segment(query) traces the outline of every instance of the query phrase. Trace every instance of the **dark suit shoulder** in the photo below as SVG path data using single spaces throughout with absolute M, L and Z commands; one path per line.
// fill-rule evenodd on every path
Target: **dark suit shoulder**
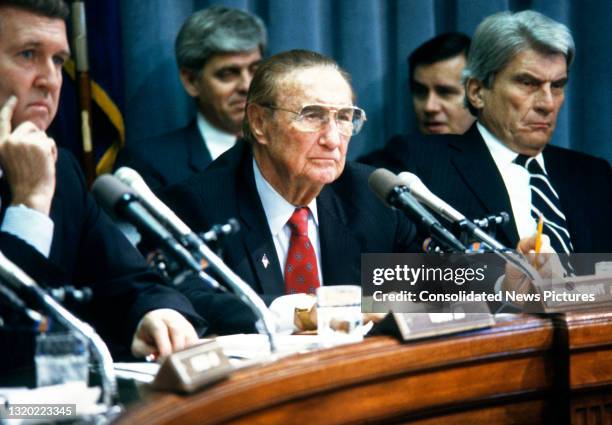
M 456 136 L 446 135 L 426 135 L 410 133 L 408 134 L 399 134 L 392 137 L 383 148 L 374 151 L 357 159 L 358 162 L 370 165 L 379 168 L 385 168 L 395 173 L 410 170 L 413 163 L 421 161 L 421 158 L 432 158 L 437 156 L 448 150 L 451 145 L 455 142 Z
M 329 186 L 343 207 L 338 207 L 337 215 L 344 215 L 344 218 L 356 232 L 365 235 L 361 239 L 363 244 L 362 249 L 367 252 L 375 246 L 383 246 L 385 243 L 378 245 L 376 233 L 391 243 L 387 248 L 389 252 L 400 252 L 408 250 L 408 245 L 413 242 L 415 235 L 415 229 L 412 223 L 398 211 L 388 208 L 369 188 L 368 181 L 370 174 L 375 171 L 374 167 L 364 164 L 348 161 L 341 176 Z
M 552 145 L 548 145 L 545 150 L 544 153 L 546 161 L 549 157 L 555 161 L 563 161 L 581 166 L 588 164 L 598 167 L 610 168 L 610 163 L 605 159 L 581 152 L 574 150 Z
M 237 179 L 242 169 L 250 164 L 246 164 L 251 150 L 245 141 L 238 141 L 235 146 L 228 150 L 214 161 L 203 171 L 193 175 L 178 183 L 170 185 L 159 192 L 160 198 L 184 220 L 191 226 L 197 229 L 206 229 L 214 222 L 219 222 L 235 215 L 236 205 L 235 193 L 238 183 Z
M 170 184 L 183 180 L 194 173 L 203 170 L 211 162 L 210 154 L 199 131 L 195 119 L 187 126 L 156 136 L 136 141 L 129 141 L 119 154 L 114 167 L 116 169 L 125 166 L 135 169 L 152 189 L 159 189 Z

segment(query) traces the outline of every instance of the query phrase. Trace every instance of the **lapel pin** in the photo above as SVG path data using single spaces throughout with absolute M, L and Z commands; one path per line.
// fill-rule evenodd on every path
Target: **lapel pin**
M 265 253 L 262 257 L 261 261 L 265 269 L 267 269 L 267 268 L 270 263 L 268 258 L 266 254 Z

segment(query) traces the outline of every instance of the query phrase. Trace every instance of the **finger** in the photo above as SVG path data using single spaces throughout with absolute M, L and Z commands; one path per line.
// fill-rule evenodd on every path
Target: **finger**
M 156 352 L 157 348 L 149 344 L 140 338 L 134 338 L 131 348 L 132 354 L 136 357 L 145 357 Z
M 17 96 L 11 95 L 5 103 L 0 110 L 0 141 L 4 141 L 10 134 L 12 130 L 11 122 L 12 118 L 17 102 Z
M 179 324 L 185 326 L 178 326 L 176 324 L 169 326 L 169 334 L 172 345 L 173 351 L 181 350 L 197 342 L 198 338 L 196 333 L 192 326 L 185 320 L 185 324 L 181 323 Z
M 51 147 L 51 154 L 54 162 L 57 162 L 58 154 L 57 146 L 54 140 L 55 139 L 49 138 L 47 139 L 50 141 Z
M 17 136 L 22 137 L 33 134 L 36 135 L 38 134 L 46 136 L 46 134 L 39 129 L 35 124 L 30 121 L 23 121 L 13 132 L 13 136 L 15 137 Z
M 183 349 L 185 345 L 185 337 L 184 333 L 180 331 L 180 329 L 169 327 L 168 330 L 169 340 L 170 338 L 172 352 L 178 351 Z
M 529 253 L 531 251 L 535 249 L 536 234 L 526 238 L 521 239 L 518 243 L 517 246 L 517 251 L 523 254 Z
M 156 347 L 160 357 L 166 357 L 172 353 L 172 345 L 168 329 L 162 321 L 162 326 L 158 326 L 153 330 L 152 335 L 154 342 L 155 340 Z

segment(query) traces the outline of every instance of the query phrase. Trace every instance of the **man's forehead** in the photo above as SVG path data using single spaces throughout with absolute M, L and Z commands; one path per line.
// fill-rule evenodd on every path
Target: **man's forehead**
M 555 80 L 567 77 L 567 61 L 565 56 L 560 53 L 545 53 L 532 49 L 527 49 L 517 53 L 501 71 L 514 75 L 529 75 L 544 80 Z
M 0 38 L 9 35 L 8 41 L 19 44 L 23 44 L 40 45 L 50 43 L 56 44 L 55 48 L 69 54 L 69 47 L 66 32 L 66 25 L 64 20 L 60 18 L 51 18 L 44 16 L 22 9 L 7 6 L 3 7 L 0 6 Z
M 446 59 L 427 64 L 420 64 L 415 67 L 413 78 L 416 80 L 426 80 L 424 79 L 433 80 L 442 78 L 444 79 L 460 77 L 462 71 L 466 63 L 465 55 L 463 53 Z
M 211 55 L 207 62 L 211 64 L 216 68 L 249 66 L 254 63 L 260 62 L 262 58 L 260 48 L 255 48 L 251 50 L 239 52 L 219 52 Z
M 280 97 L 291 97 L 293 103 L 299 103 L 305 100 L 315 103 L 325 103 L 340 104 L 347 103 L 346 97 L 348 93 L 348 102 L 351 102 L 352 94 L 350 86 L 338 70 L 329 66 L 319 66 L 315 67 L 301 68 L 290 71 L 277 80 L 277 92 Z

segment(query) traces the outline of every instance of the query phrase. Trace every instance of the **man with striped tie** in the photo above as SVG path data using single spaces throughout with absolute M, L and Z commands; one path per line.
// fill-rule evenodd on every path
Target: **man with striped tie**
M 551 247 L 558 253 L 612 253 L 612 170 L 608 161 L 550 145 L 559 111 L 563 103 L 569 68 L 574 56 L 574 42 L 568 27 L 533 11 L 525 11 L 517 13 L 504 12 L 487 17 L 478 27 L 473 39 L 464 76 L 467 106 L 478 120 L 463 136 L 428 136 L 427 143 L 417 140 L 396 144 L 407 146 L 404 152 L 397 152 L 394 160 L 375 164 L 397 170 L 409 170 L 417 174 L 432 191 L 470 218 L 478 218 L 503 211 L 510 213 L 510 223 L 498 232 L 497 238 L 507 246 L 515 247 L 519 240 L 535 233 L 538 220 L 542 214 L 544 234 L 548 235 Z

